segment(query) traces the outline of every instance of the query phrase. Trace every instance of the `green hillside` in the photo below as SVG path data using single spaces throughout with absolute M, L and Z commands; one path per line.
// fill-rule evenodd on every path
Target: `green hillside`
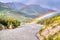
M 10 17 L 2 16 L 1 14 L 0 19 L 0 30 L 7 29 L 12 29 L 17 27 L 20 26 L 20 21 L 19 21 L 12 17 Z
M 20 13 L 13 11 L 7 10 L 3 10 L 5 11 L 0 11 L 0 15 L 8 16 L 9 17 L 13 17 L 17 19 L 18 21 L 23 22 L 27 22 L 29 19 L 30 21 L 30 19 L 21 15 L 20 14 Z
M 40 30 L 39 33 L 41 39 L 44 40 L 60 40 L 60 15 L 57 15 L 53 16 L 49 18 L 44 19 L 37 22 L 39 24 L 45 25 L 45 27 Z
M 5 7 L 5 6 L 0 4 L 0 30 L 7 29 L 8 29 L 12 28 L 10 29 L 15 28 L 19 26 L 21 25 L 19 24 L 23 24 L 28 22 L 32 19 L 22 16 L 20 13 L 20 12 L 15 11 L 7 7 Z
M 15 18 L 16 19 L 22 23 L 29 22 L 30 18 L 24 17 L 26 16 L 20 15 L 23 13 L 10 9 L 12 8 L 9 8 L 2 3 L 0 3 L 0 15 L 2 15 Z
M 60 15 L 56 15 L 54 16 L 53 16 L 49 18 L 43 19 L 38 21 L 37 24 L 48 25 L 55 23 L 60 23 L 59 19 L 60 21 Z

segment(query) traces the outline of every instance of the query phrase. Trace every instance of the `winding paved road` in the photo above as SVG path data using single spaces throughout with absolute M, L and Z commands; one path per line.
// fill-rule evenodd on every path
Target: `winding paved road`
M 18 28 L 14 29 L 12 29 L 0 31 L 0 40 L 38 40 L 37 36 L 36 38 L 36 34 L 40 29 L 41 28 L 44 26 L 37 24 L 26 24 L 28 25 L 19 26 Z

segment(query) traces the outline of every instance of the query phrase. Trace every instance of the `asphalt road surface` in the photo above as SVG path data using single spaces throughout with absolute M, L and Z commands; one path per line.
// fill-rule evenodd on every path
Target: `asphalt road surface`
M 36 34 L 40 29 L 41 28 L 44 26 L 37 24 L 26 24 L 28 25 L 24 25 L 17 27 L 19 28 L 14 29 L 4 30 L 0 31 L 0 40 L 39 40 L 36 36 Z

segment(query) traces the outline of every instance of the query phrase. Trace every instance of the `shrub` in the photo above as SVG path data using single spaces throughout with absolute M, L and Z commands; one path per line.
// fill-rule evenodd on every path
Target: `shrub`
M 53 40 L 53 35 L 49 35 L 48 38 L 48 40 Z
M 58 37 L 54 40 L 60 40 L 60 37 Z
M 45 38 L 44 36 L 43 40 L 47 40 L 46 36 Z
M 10 28 L 10 26 L 13 28 L 15 28 L 19 26 L 20 24 L 20 22 L 14 18 L 10 17 L 7 17 L 3 16 L 1 17 L 0 18 L 0 24 L 2 24 L 8 28 Z

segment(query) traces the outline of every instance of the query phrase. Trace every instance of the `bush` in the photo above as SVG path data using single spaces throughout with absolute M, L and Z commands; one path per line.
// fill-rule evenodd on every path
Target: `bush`
M 54 40 L 60 40 L 60 37 L 58 37 Z
M 43 40 L 47 40 L 46 36 L 45 38 L 44 36 Z
M 48 38 L 48 40 L 53 40 L 53 35 L 49 35 Z
M 6 17 L 2 16 L 1 18 L 0 16 L 0 24 L 2 24 L 8 28 L 11 28 L 9 27 L 14 28 L 15 28 L 19 26 L 20 26 L 20 22 L 18 21 L 14 18 L 10 17 Z

